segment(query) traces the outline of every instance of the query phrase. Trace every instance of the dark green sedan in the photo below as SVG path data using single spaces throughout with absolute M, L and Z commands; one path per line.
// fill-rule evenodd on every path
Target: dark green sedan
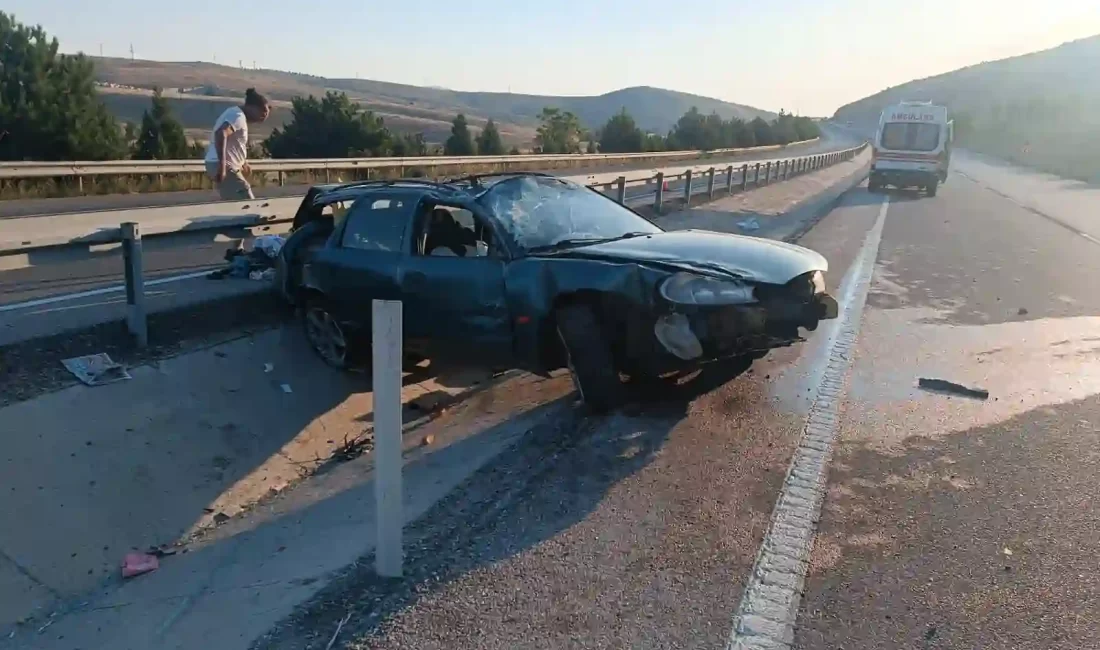
M 304 198 L 278 262 L 278 286 L 285 300 L 299 308 L 309 342 L 328 364 L 342 368 L 368 358 L 372 299 L 400 300 L 403 304 L 406 354 L 486 366 L 517 368 L 544 375 L 567 366 L 584 401 L 594 410 L 611 409 L 621 397 L 623 378 L 650 378 L 720 360 L 760 358 L 771 349 L 801 341 L 800 328 L 815 330 L 820 320 L 837 317 L 837 302 L 825 292 L 826 259 L 814 251 L 777 241 L 697 230 L 666 231 L 628 208 L 583 185 L 548 175 L 518 173 L 470 177 L 450 182 L 388 181 L 316 186 Z

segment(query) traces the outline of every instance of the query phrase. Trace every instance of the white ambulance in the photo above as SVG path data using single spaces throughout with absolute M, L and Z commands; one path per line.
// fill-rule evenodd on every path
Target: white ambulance
M 873 193 L 888 185 L 899 188 L 916 187 L 925 190 L 929 196 L 935 196 L 940 183 L 946 182 L 953 138 L 953 124 L 948 118 L 947 108 L 926 102 L 905 102 L 886 108 L 882 113 L 873 144 L 872 163 L 868 187 Z

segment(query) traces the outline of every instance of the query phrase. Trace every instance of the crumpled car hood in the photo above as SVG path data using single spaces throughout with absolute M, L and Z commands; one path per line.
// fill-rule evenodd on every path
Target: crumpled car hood
M 737 275 L 749 281 L 773 284 L 784 284 L 798 276 L 814 270 L 825 271 L 829 268 L 826 259 L 817 252 L 795 245 L 767 239 L 702 230 L 683 230 L 658 233 L 575 248 L 557 253 L 556 257 L 594 257 L 666 264 L 679 266 L 705 274 L 723 271 Z

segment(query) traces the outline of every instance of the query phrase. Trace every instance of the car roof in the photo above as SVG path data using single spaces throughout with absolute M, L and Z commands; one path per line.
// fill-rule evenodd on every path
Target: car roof
M 470 175 L 446 179 L 439 182 L 423 179 L 400 179 L 359 181 L 346 183 L 324 184 L 315 185 L 311 188 L 315 191 L 314 203 L 327 203 L 335 201 L 353 199 L 373 192 L 398 190 L 415 193 L 419 192 L 434 195 L 439 198 L 475 198 L 502 181 L 520 177 L 531 177 L 562 180 L 553 175 L 539 172 L 515 171 L 517 172 L 498 172 Z

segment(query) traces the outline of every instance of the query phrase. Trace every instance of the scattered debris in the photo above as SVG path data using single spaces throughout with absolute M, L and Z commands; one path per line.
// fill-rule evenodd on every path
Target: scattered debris
M 754 231 L 759 230 L 760 226 L 758 221 L 755 217 L 748 219 L 742 221 L 737 224 L 742 230 L 749 231 Z
M 166 544 L 162 544 L 162 545 L 151 547 L 146 551 L 147 554 L 159 559 L 164 557 L 176 555 L 180 550 L 177 546 Z
M 213 517 L 213 521 L 215 525 L 220 525 L 230 520 L 229 516 L 223 512 L 217 512 Z
M 433 444 L 435 440 L 435 436 L 432 434 L 427 434 L 422 438 L 421 442 L 421 446 L 429 446 Z
M 1022 316 L 1030 314 L 1029 313 L 1029 311 L 1025 308 L 1021 307 L 1018 311 L 1018 315 Z
M 344 618 L 340 620 L 336 629 L 333 635 L 326 646 L 325 650 L 331 650 L 333 647 L 341 631 L 345 624 L 349 621 L 351 616 L 351 612 L 348 612 Z
M 284 383 L 280 385 L 280 387 L 283 392 L 287 394 L 291 394 L 293 392 L 291 386 L 288 384 Z
M 62 364 L 83 383 L 89 386 L 98 386 L 132 378 L 124 366 L 112 360 L 108 354 L 104 353 L 71 358 L 63 360 Z
M 1002 551 L 1004 555 L 1008 556 L 1012 556 L 1013 552 L 1010 548 L 1006 547 Z
M 129 553 L 124 558 L 122 565 L 122 578 L 130 578 L 157 570 L 159 567 L 159 560 L 155 555 L 143 553 Z
M 265 373 L 269 373 L 273 372 L 274 368 L 274 364 L 269 362 L 264 364 L 264 371 Z
M 987 400 L 989 397 L 989 392 L 983 389 L 969 388 L 960 384 L 940 379 L 936 379 L 920 378 L 918 384 L 919 388 L 932 392 L 937 392 L 957 395 L 979 400 Z
M 330 459 L 336 461 L 344 462 L 352 460 L 360 456 L 364 453 L 372 449 L 374 445 L 374 435 L 373 430 L 366 430 L 361 434 L 350 440 L 345 434 L 344 442 L 330 454 Z
M 275 260 L 285 241 L 283 237 L 276 235 L 263 235 L 254 239 L 252 251 L 247 251 L 238 246 L 227 250 L 225 254 L 227 266 L 209 273 L 207 277 L 211 279 L 238 278 L 250 278 L 254 280 L 272 280 L 275 276 L 274 268 Z
M 931 640 L 937 635 L 938 629 L 936 626 L 930 626 L 925 632 L 924 636 L 926 640 Z

